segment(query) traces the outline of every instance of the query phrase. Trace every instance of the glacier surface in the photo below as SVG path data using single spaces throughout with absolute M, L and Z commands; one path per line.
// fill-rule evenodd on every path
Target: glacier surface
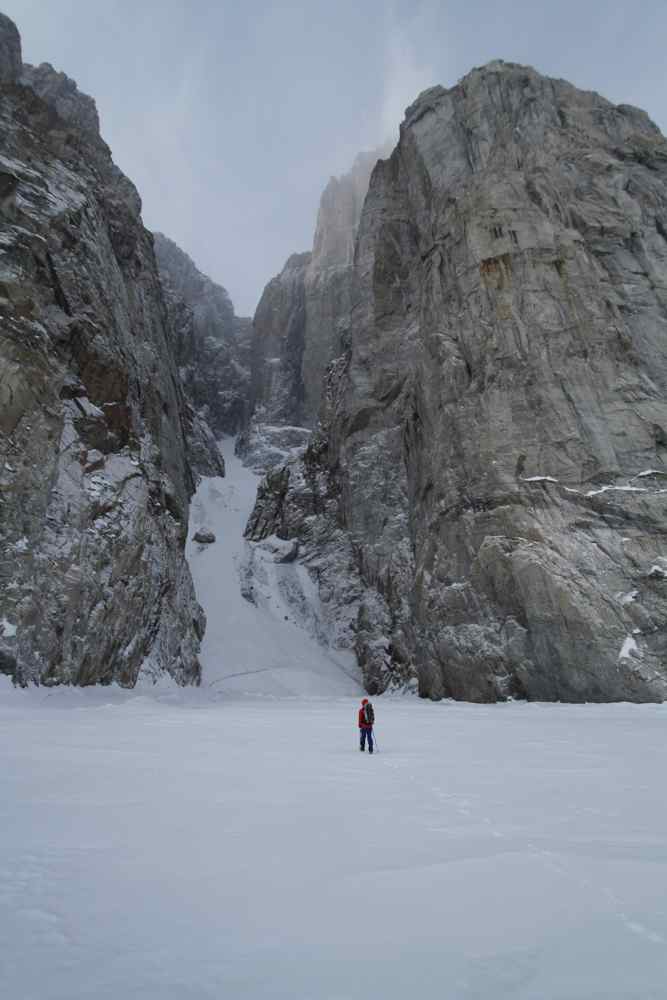
M 355 698 L 228 696 L 211 701 L 211 691 L 90 689 L 14 692 L 5 680 L 0 691 L 0 981 L 3 995 L 22 1000 L 186 1000 L 290 998 L 294 1000 L 401 1000 L 415 994 L 423 1000 L 535 1000 L 658 1000 L 667 980 L 667 805 L 664 793 L 667 710 L 664 706 L 471 705 L 384 696 L 375 701 L 380 752 L 372 757 L 357 751 Z

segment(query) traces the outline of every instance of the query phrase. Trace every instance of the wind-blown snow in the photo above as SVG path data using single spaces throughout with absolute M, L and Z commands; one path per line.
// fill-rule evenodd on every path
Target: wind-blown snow
M 318 600 L 316 589 L 303 565 L 275 562 L 285 555 L 283 543 L 276 539 L 259 546 L 243 540 L 243 532 L 254 503 L 259 477 L 235 456 L 231 438 L 221 443 L 226 465 L 226 478 L 204 478 L 192 502 L 190 535 L 187 552 L 197 594 L 207 616 L 207 628 L 202 647 L 203 684 L 225 693 L 260 693 L 264 695 L 354 695 L 361 692 L 360 676 L 353 656 L 343 651 L 326 650 L 316 641 Z M 217 543 L 206 546 L 193 542 L 195 531 L 210 529 L 216 534 Z
M 660 706 L 466 705 L 384 697 L 375 701 L 381 752 L 372 758 L 356 750 L 356 699 L 211 699 L 211 690 L 141 695 L 108 690 L 14 692 L 0 687 L 0 985 L 10 1000 L 387 1000 L 593 1000 L 659 1000 L 667 983 L 666 707 Z

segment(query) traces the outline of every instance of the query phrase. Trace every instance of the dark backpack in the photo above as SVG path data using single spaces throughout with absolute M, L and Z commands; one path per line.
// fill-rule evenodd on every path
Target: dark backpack
M 374 723 L 374 712 L 372 704 L 369 701 L 364 707 L 364 717 L 366 724 L 372 726 Z

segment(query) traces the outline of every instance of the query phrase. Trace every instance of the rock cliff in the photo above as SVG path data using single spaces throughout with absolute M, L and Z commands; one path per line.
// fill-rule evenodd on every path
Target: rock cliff
M 252 382 L 251 412 L 254 419 L 264 422 L 303 425 L 305 421 L 302 367 L 306 322 L 305 277 L 312 254 L 306 253 L 291 255 L 280 274 L 271 280 L 264 290 L 256 311 L 253 323 Z
M 22 68 L 22 56 L 20 36 L 15 24 L 5 15 L 0 12 L 0 84 L 12 84 L 16 82 L 21 74 Z
M 98 133 L 96 107 L 68 78 L 49 67 L 21 67 L 19 32 L 5 17 L 0 19 L 0 473 L 0 669 L 22 683 L 134 683 L 141 668 L 151 675 L 166 671 L 182 684 L 199 679 L 198 648 L 205 624 L 183 555 L 193 477 L 188 462 L 183 396 L 170 345 L 170 334 L 150 236 L 141 223 L 141 201 L 131 182 L 118 170 Z
M 251 421 L 242 438 L 240 450 L 258 458 L 258 465 L 273 461 L 294 443 L 303 442 L 307 436 L 293 430 L 289 442 L 279 430 L 281 425 L 306 428 L 315 427 L 319 417 L 323 381 L 327 367 L 341 352 L 349 334 L 349 317 L 351 305 L 351 282 L 355 239 L 371 172 L 378 159 L 386 150 L 382 148 L 358 156 L 349 172 L 338 178 L 332 177 L 321 198 L 312 252 L 291 255 L 280 274 L 267 284 L 255 314 L 252 354 L 252 388 L 250 402 Z
M 567 701 L 665 700 L 667 693 L 667 143 L 645 113 L 516 65 L 497 62 L 475 70 L 452 89 L 429 89 L 407 111 L 396 150 L 375 167 L 361 217 L 350 276 L 352 308 L 341 315 L 349 332 L 324 381 L 323 423 L 304 456 L 269 474 L 260 491 L 247 535 L 299 538 L 300 556 L 316 575 L 333 642 L 354 646 L 371 692 L 416 676 L 422 695 L 487 701 L 513 697 Z
M 155 251 L 170 318 L 174 354 L 186 397 L 200 421 L 208 425 L 217 437 L 238 433 L 247 418 L 250 393 L 250 368 L 252 327 L 251 320 L 237 317 L 227 291 L 199 271 L 186 253 L 164 235 L 155 233 Z
M 96 104 L 93 98 L 79 91 L 76 82 L 63 73 L 55 70 L 51 64 L 44 63 L 37 67 L 27 64 L 23 64 L 19 82 L 30 88 L 56 111 L 60 118 L 79 129 L 99 134 L 99 119 Z

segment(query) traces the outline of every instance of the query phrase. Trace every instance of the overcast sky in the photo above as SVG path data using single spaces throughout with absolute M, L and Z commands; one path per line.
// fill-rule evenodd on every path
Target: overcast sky
M 74 78 L 97 101 L 103 133 L 119 165 L 140 188 L 146 226 L 166 232 L 193 257 L 199 268 L 228 288 L 239 314 L 252 314 L 264 284 L 280 270 L 288 254 L 310 248 L 319 196 L 330 175 L 344 172 L 358 151 L 376 146 L 397 129 L 404 109 L 422 89 L 434 84 L 452 85 L 472 67 L 496 58 L 527 63 L 546 73 L 598 91 L 612 100 L 642 105 L 665 132 L 667 128 L 667 76 L 665 70 L 666 0 L 548 0 L 411 0 L 305 0 L 283 4 L 245 0 L 0 0 L 0 8 L 15 20 L 22 34 L 24 62 L 48 61 Z

